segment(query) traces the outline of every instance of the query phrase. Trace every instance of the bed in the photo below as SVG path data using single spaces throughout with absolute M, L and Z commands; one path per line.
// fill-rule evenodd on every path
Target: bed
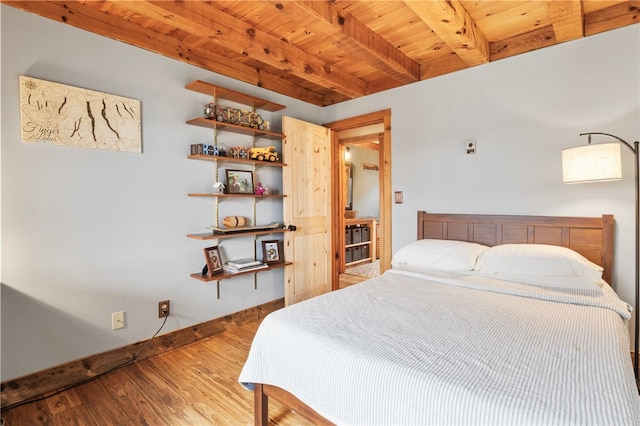
M 417 240 L 395 253 L 392 269 L 365 282 L 292 305 L 268 315 L 259 327 L 238 381 L 254 392 L 255 425 L 268 425 L 268 400 L 273 397 L 317 424 L 494 424 L 640 424 L 640 402 L 631 364 L 628 324 L 632 307 L 619 299 L 610 287 L 613 262 L 614 219 L 610 214 L 596 218 L 439 214 L 418 212 Z

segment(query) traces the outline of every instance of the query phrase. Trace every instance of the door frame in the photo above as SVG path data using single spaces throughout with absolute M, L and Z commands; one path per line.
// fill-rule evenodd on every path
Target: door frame
M 332 291 L 339 288 L 339 267 L 341 259 L 344 254 L 342 248 L 344 244 L 344 211 L 340 208 L 345 204 L 344 196 L 340 190 L 344 179 L 342 171 L 344 160 L 344 147 L 340 146 L 338 138 L 338 132 L 355 128 L 382 123 L 384 127 L 382 139 L 379 143 L 379 188 L 380 210 L 379 226 L 380 246 L 380 274 L 391 268 L 392 208 L 391 171 L 391 109 L 386 109 L 380 111 L 323 124 L 332 130 L 332 158 L 336 159 L 337 163 L 333 170 L 332 177 L 332 186 L 338 194 L 338 202 L 332 205 L 332 221 L 334 225 L 332 231 L 332 250 L 333 254 L 332 269 Z

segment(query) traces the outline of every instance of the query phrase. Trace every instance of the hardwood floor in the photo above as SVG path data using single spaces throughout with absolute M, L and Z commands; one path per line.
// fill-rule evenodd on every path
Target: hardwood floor
M 367 277 L 354 275 L 350 274 L 340 274 L 339 277 L 339 288 L 341 289 L 358 283 L 364 281 L 368 279 Z
M 253 393 L 243 388 L 237 380 L 259 322 L 255 321 L 230 328 L 226 331 L 172 351 L 128 365 L 87 383 L 82 384 L 43 400 L 4 410 L 1 415 L 5 426 L 41 425 L 253 425 Z M 270 425 L 311 425 L 305 419 L 274 401 L 270 401 Z

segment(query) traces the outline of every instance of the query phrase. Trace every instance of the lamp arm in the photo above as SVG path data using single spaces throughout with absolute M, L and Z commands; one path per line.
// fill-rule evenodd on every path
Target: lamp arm
M 635 148 L 628 142 L 622 139 L 621 138 L 611 134 L 599 132 L 587 132 L 585 133 L 580 133 L 580 136 L 591 135 L 602 135 L 611 137 L 617 140 L 623 144 L 628 148 L 637 156 L 638 154 L 638 146 L 639 142 L 638 141 L 634 142 Z

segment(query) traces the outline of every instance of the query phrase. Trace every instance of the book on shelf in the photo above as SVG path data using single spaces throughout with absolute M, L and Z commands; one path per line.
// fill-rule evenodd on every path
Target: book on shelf
M 242 267 L 240 268 L 225 264 L 223 268 L 226 273 L 232 274 L 242 272 L 247 272 L 256 270 L 265 269 L 269 267 L 269 265 L 262 263 L 258 262 L 258 264 L 257 265 Z
M 259 261 L 251 258 L 241 258 L 243 259 L 230 260 L 225 262 L 224 266 L 229 266 L 235 268 L 241 269 L 243 268 L 257 266 L 262 264 L 263 263 Z

